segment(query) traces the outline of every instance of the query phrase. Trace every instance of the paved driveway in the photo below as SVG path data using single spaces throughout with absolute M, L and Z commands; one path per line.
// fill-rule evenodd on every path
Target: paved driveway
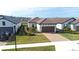
M 45 35 L 49 40 L 50 41 L 68 41 L 70 40 L 64 37 L 59 34 L 55 33 L 43 33 L 43 35 Z

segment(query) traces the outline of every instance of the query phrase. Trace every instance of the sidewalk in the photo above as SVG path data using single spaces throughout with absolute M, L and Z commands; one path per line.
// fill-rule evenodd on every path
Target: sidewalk
M 58 42 L 52 42 L 40 43 L 27 44 L 21 44 L 17 45 L 17 48 L 22 48 L 35 47 L 44 46 L 55 45 L 56 52 L 57 51 L 71 51 L 77 49 L 78 52 L 79 50 L 79 44 L 76 43 L 79 43 L 79 41 L 60 41 Z M 5 46 L 0 46 L 0 51 L 3 49 L 11 49 L 15 48 L 15 45 L 7 45 Z
M 48 42 L 44 43 L 39 43 L 27 44 L 21 44 L 17 45 L 17 48 L 23 48 L 34 47 L 45 46 L 54 45 L 54 43 L 52 42 Z M 5 49 L 11 49 L 15 48 L 15 45 L 7 45 L 5 46 L 0 46 L 0 50 Z

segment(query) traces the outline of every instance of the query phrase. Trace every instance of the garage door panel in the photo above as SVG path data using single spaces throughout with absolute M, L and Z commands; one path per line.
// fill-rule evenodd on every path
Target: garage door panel
M 79 31 L 79 26 L 76 26 L 76 31 Z
M 42 27 L 42 32 L 54 32 L 54 27 Z
M 11 27 L 0 27 L 0 34 L 4 32 L 14 33 L 13 32 L 13 28 Z

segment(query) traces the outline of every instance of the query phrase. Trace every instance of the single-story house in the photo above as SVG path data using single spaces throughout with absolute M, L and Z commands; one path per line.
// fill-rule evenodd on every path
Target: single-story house
M 20 18 L 9 16 L 0 15 L 0 35 L 4 34 L 8 34 L 6 35 L 11 34 L 15 34 L 13 33 L 17 32 L 18 28 L 21 26 L 21 22 Z
M 71 23 L 71 30 L 75 31 L 79 31 L 79 19 L 77 19 Z
M 38 32 L 56 32 L 62 30 L 63 30 L 64 26 L 65 26 L 75 20 L 75 18 L 39 18 L 37 17 L 28 22 L 28 27 L 35 27 Z

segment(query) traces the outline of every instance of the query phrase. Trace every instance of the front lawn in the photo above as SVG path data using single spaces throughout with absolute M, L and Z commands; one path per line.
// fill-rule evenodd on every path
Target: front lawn
M 30 36 L 25 35 L 27 36 L 16 36 L 16 40 L 17 44 L 27 44 L 36 43 L 49 42 L 49 41 L 45 36 L 40 33 L 38 34 L 40 35 Z M 15 41 L 9 41 L 11 42 L 7 42 L 7 45 L 15 44 Z
M 79 34 L 75 34 L 69 33 L 61 33 L 59 34 L 71 40 L 79 40 Z
M 18 48 L 17 51 L 55 51 L 55 46 L 42 46 L 40 47 L 36 47 L 24 48 Z M 1 50 L 4 51 L 15 51 L 15 49 L 4 49 L 6 50 Z

